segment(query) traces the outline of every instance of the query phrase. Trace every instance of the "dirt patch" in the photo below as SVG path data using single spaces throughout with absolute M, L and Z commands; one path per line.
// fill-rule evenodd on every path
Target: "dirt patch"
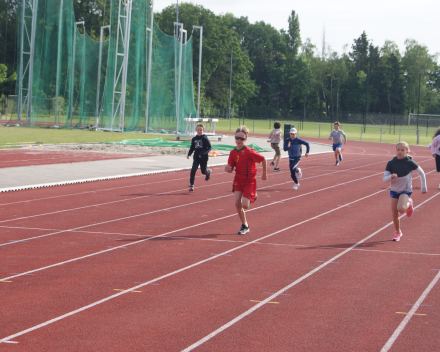
M 187 155 L 189 149 L 185 148 L 159 147 L 150 147 L 134 145 L 104 144 L 91 144 L 76 144 L 54 145 L 43 145 L 44 149 L 60 150 L 79 151 L 103 152 L 114 153 L 125 153 L 155 155 Z

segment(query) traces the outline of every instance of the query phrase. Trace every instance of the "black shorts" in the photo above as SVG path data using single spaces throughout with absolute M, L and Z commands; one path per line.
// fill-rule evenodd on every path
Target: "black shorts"
M 436 170 L 438 172 L 440 172 L 440 155 L 436 154 L 435 154 Z

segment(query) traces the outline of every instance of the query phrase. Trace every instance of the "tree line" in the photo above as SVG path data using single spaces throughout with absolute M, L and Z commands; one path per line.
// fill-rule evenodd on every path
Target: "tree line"
M 227 108 L 229 104 L 229 88 L 231 82 L 231 104 L 234 109 L 247 107 L 261 112 L 265 110 L 287 114 L 296 110 L 307 110 L 320 111 L 328 116 L 337 116 L 341 111 L 368 112 L 388 114 L 405 114 L 409 113 L 440 114 L 440 68 L 437 55 L 430 54 L 428 48 L 413 39 L 406 39 L 403 54 L 392 40 L 387 40 L 381 47 L 373 45 L 365 31 L 349 45 L 344 46 L 341 53 L 335 51 L 326 43 L 324 32 L 320 51 L 310 38 L 301 39 L 300 16 L 294 10 L 286 14 L 286 30 L 278 30 L 262 21 L 250 23 L 247 17 L 236 18 L 232 13 L 217 15 L 200 5 L 189 3 L 179 3 L 179 20 L 191 34 L 193 25 L 203 26 L 203 53 L 201 79 L 201 105 L 205 108 Z M 4 95 L 15 94 L 15 73 L 17 69 L 17 50 L 18 0 L 0 0 L 0 93 Z M 109 24 L 111 0 L 73 0 L 76 21 L 85 21 L 86 32 L 93 38 L 99 40 L 100 26 Z M 163 32 L 172 36 L 176 17 L 176 5 L 173 4 L 154 14 L 155 20 Z M 197 95 L 199 34 L 196 29 L 193 34 L 194 91 Z M 230 81 L 232 52 L 232 81 Z

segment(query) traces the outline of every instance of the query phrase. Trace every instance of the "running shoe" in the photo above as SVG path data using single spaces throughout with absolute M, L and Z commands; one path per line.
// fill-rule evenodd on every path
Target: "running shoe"
M 273 161 L 269 164 L 272 166 L 274 166 L 274 161 Z
M 298 175 L 298 179 L 301 179 L 302 177 L 302 175 L 301 168 L 296 169 L 299 171 L 297 171 Z
M 299 184 L 295 184 L 292 189 L 295 190 L 297 190 L 299 186 Z
M 401 231 L 396 231 L 392 240 L 393 241 L 400 241 L 400 239 L 403 235 Z
M 209 170 L 206 170 L 206 174 L 205 179 L 207 182 L 210 178 L 212 170 L 211 169 L 207 169 Z
M 281 169 L 277 168 L 274 168 L 274 171 L 277 172 L 281 172 Z
M 189 188 L 189 192 L 194 192 L 194 185 L 190 185 Z
M 410 218 L 413 213 L 413 200 L 410 198 L 409 197 L 408 203 L 408 207 L 406 212 L 406 216 Z
M 343 159 L 342 154 L 339 154 L 339 160 L 342 161 Z
M 339 161 L 336 161 L 335 166 L 338 166 L 339 165 Z
M 240 229 L 237 234 L 241 235 L 243 234 L 247 234 L 245 233 L 249 232 L 249 227 L 243 224 L 242 225 Z
M 255 194 L 254 201 L 254 202 L 257 201 L 258 197 L 258 194 Z

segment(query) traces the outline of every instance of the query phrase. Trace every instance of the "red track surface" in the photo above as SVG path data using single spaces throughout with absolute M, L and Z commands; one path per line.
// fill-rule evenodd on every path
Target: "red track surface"
M 0 317 L 0 351 L 180 351 L 184 349 L 202 351 L 378 351 L 388 345 L 391 351 L 437 351 L 440 344 L 438 329 L 440 296 L 439 279 L 440 240 L 438 234 L 439 179 L 427 147 L 412 147 L 415 159 L 427 174 L 428 194 L 421 195 L 419 179 L 413 180 L 415 211 L 412 218 L 401 217 L 403 236 L 400 242 L 391 242 L 393 234 L 388 187 L 382 180 L 384 166 L 394 155 L 394 145 L 351 142 L 344 148 L 344 161 L 336 168 L 331 154 L 311 156 L 301 160 L 303 176 L 299 190 L 293 192 L 286 158 L 282 160 L 281 173 L 270 172 L 268 182 L 258 181 L 260 199 L 247 214 L 251 232 L 242 236 L 235 234 L 240 225 L 233 203 L 231 190 L 232 176 L 217 167 L 208 183 L 198 174 L 193 195 L 187 192 L 188 171 L 8 193 L 2 194 L 0 203 L 0 286 L 2 307 Z
M 41 165 L 67 163 L 104 160 L 143 157 L 147 157 L 152 155 L 140 154 L 129 154 L 100 152 L 80 151 L 56 151 L 44 149 L 40 147 L 34 147 L 29 149 L 22 149 L 0 150 L 0 168 L 1 168 L 36 165 Z

